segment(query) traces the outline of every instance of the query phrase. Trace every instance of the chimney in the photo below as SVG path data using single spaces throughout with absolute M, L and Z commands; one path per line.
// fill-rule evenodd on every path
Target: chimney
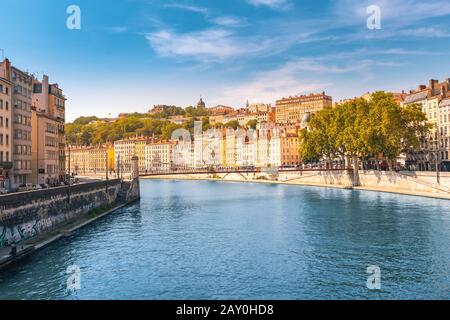
M 3 74 L 0 74 L 2 77 L 8 80 L 11 80 L 10 75 L 10 70 L 11 64 L 9 60 L 10 59 L 5 58 L 3 62 L 2 63 L 3 70 Z
M 426 89 L 426 86 L 422 84 L 420 86 L 419 84 L 418 91 L 422 91 L 422 90 Z

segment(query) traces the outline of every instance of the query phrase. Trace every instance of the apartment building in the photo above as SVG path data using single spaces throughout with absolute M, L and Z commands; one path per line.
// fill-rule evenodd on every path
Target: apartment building
M 178 140 L 174 141 L 173 152 L 173 163 L 175 167 L 184 169 L 191 168 L 195 168 L 194 151 L 194 144 L 189 140 Z
M 108 175 L 109 177 L 114 174 L 115 170 L 114 161 L 114 149 L 112 145 L 87 146 L 78 146 L 74 145 L 72 146 L 68 146 L 66 150 L 66 162 L 65 166 L 70 173 L 76 175 L 89 175 L 106 176 L 106 170 L 108 170 Z
M 21 184 L 30 182 L 31 176 L 31 139 L 31 114 L 33 83 L 33 79 L 31 75 L 11 65 L 9 59 L 4 59 L 0 64 L 0 77 L 1 77 L 13 83 L 13 87 L 11 100 L 12 104 L 12 120 L 8 121 L 10 126 L 12 121 L 13 167 L 13 176 L 11 189 L 15 189 Z
M 144 159 L 145 163 L 145 168 L 143 172 L 149 173 L 155 171 L 169 171 L 172 169 L 173 165 L 174 143 L 165 141 L 149 141 L 145 146 L 145 155 Z
M 225 132 L 225 161 L 221 161 L 223 164 L 224 162 L 226 167 L 232 167 L 237 166 L 237 144 L 238 136 L 240 132 L 237 130 L 230 129 L 226 129 Z
M 32 173 L 30 182 L 34 184 L 53 184 L 58 182 L 61 178 L 60 172 L 59 151 L 58 128 L 58 121 L 43 111 L 37 109 L 33 105 L 32 110 L 31 122 L 32 132 L 32 145 L 31 152 L 32 156 L 31 165 Z
M 332 97 L 325 94 L 325 91 L 320 94 L 316 94 L 304 95 L 286 98 L 281 99 L 276 102 L 276 123 L 283 124 L 297 124 L 301 122 L 306 112 L 307 113 L 314 113 L 321 110 L 327 106 L 333 106 Z
M 13 90 L 13 83 L 4 78 L 0 74 L 0 190 L 10 190 L 12 185 L 12 170 L 13 166 L 12 157 L 13 152 L 12 149 L 12 122 L 11 124 L 12 116 L 12 100 L 11 98 Z
M 132 157 L 136 155 L 136 139 L 123 139 L 114 142 L 114 151 L 115 163 L 118 171 L 122 173 L 131 173 L 132 167 Z
M 450 78 L 441 83 L 437 80 L 431 79 L 428 86 L 424 85 L 419 85 L 417 90 L 413 90 L 409 92 L 404 99 L 403 105 L 418 104 L 426 115 L 428 120 L 433 126 L 428 136 L 422 137 L 421 146 L 416 150 L 406 155 L 405 164 L 412 169 L 421 170 L 435 170 L 437 162 L 441 163 L 442 169 L 450 172 L 450 163 L 449 154 L 450 148 L 449 144 L 450 140 L 450 122 L 448 118 L 449 107 L 448 107 L 450 95 Z
M 50 84 L 48 75 L 44 75 L 41 81 L 33 77 L 33 92 L 32 99 L 33 103 L 32 110 L 32 169 L 33 173 L 31 181 L 34 183 L 49 183 L 44 181 L 63 180 L 66 173 L 65 154 L 65 135 L 64 131 L 65 121 L 65 98 L 62 91 L 57 84 Z M 40 173 L 35 172 L 37 169 Z

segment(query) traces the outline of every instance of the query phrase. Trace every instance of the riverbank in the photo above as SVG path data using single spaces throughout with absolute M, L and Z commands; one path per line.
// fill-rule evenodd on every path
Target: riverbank
M 40 250 L 57 241 L 65 237 L 69 237 L 77 231 L 110 214 L 132 203 L 132 202 L 115 205 L 111 208 L 106 209 L 106 211 L 96 213 L 95 210 L 84 217 L 60 226 L 51 232 L 41 235 L 26 241 L 16 246 L 17 250 L 17 253 L 15 257 L 11 256 L 11 247 L 0 248 L 0 270 L 20 261 L 28 257 L 38 250 Z
M 263 175 L 256 179 L 244 174 L 236 174 L 221 176 L 214 174 L 190 174 L 168 176 L 166 175 L 146 177 L 140 179 L 175 180 L 199 180 L 225 182 L 240 183 L 274 184 L 293 185 L 314 187 L 344 189 L 377 192 L 414 196 L 439 199 L 450 200 L 450 193 L 447 185 L 437 185 L 421 179 L 414 176 L 401 175 L 396 173 L 388 176 L 389 184 L 380 182 L 383 178 L 382 173 L 376 178 L 377 182 L 371 181 L 369 175 L 360 172 L 361 180 L 367 185 L 357 186 L 353 186 L 350 178 L 345 176 L 329 178 L 330 173 L 326 173 L 327 177 L 323 179 L 325 183 L 320 181 L 316 176 L 325 177 L 324 173 L 310 174 L 303 174 L 299 177 L 289 177 L 289 173 L 275 179 Z M 379 185 L 369 185 L 377 183 Z M 411 187 L 411 190 L 406 189 Z M 394 176 L 397 180 L 393 179 Z

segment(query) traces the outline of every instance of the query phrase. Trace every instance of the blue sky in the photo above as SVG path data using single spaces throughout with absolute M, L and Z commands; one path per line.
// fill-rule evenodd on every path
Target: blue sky
M 414 89 L 419 83 L 425 83 L 431 78 L 443 79 L 450 77 L 450 0 L 421 1 L 417 0 L 345 0 L 323 1 L 269 0 L 185 0 L 181 1 L 143 0 L 0 0 L 0 47 L 15 66 L 40 75 L 47 73 L 51 80 L 60 84 L 68 98 L 67 117 L 69 121 L 80 115 L 114 116 L 121 112 L 146 111 L 154 104 L 171 104 L 186 106 L 196 104 L 201 94 L 209 106 L 220 104 L 242 107 L 246 101 L 272 103 L 284 96 L 325 91 L 336 100 L 360 95 L 367 91 L 382 90 L 397 91 Z M 81 30 L 66 29 L 66 8 L 73 3 L 81 8 Z M 368 5 L 381 7 L 381 30 L 369 30 L 366 25 Z

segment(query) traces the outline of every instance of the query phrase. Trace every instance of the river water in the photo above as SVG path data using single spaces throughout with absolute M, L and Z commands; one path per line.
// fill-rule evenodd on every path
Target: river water
M 171 181 L 143 180 L 141 184 L 142 201 L 125 208 L 40 251 L 14 267 L 0 272 L 0 299 L 421 299 L 425 298 L 450 299 L 450 201 L 372 192 L 295 186 L 195 181 Z M 381 290 L 370 290 L 367 285 L 369 265 L 380 269 Z M 68 269 L 79 270 L 80 290 L 67 289 L 67 280 L 76 277 L 78 273 L 67 273 Z

